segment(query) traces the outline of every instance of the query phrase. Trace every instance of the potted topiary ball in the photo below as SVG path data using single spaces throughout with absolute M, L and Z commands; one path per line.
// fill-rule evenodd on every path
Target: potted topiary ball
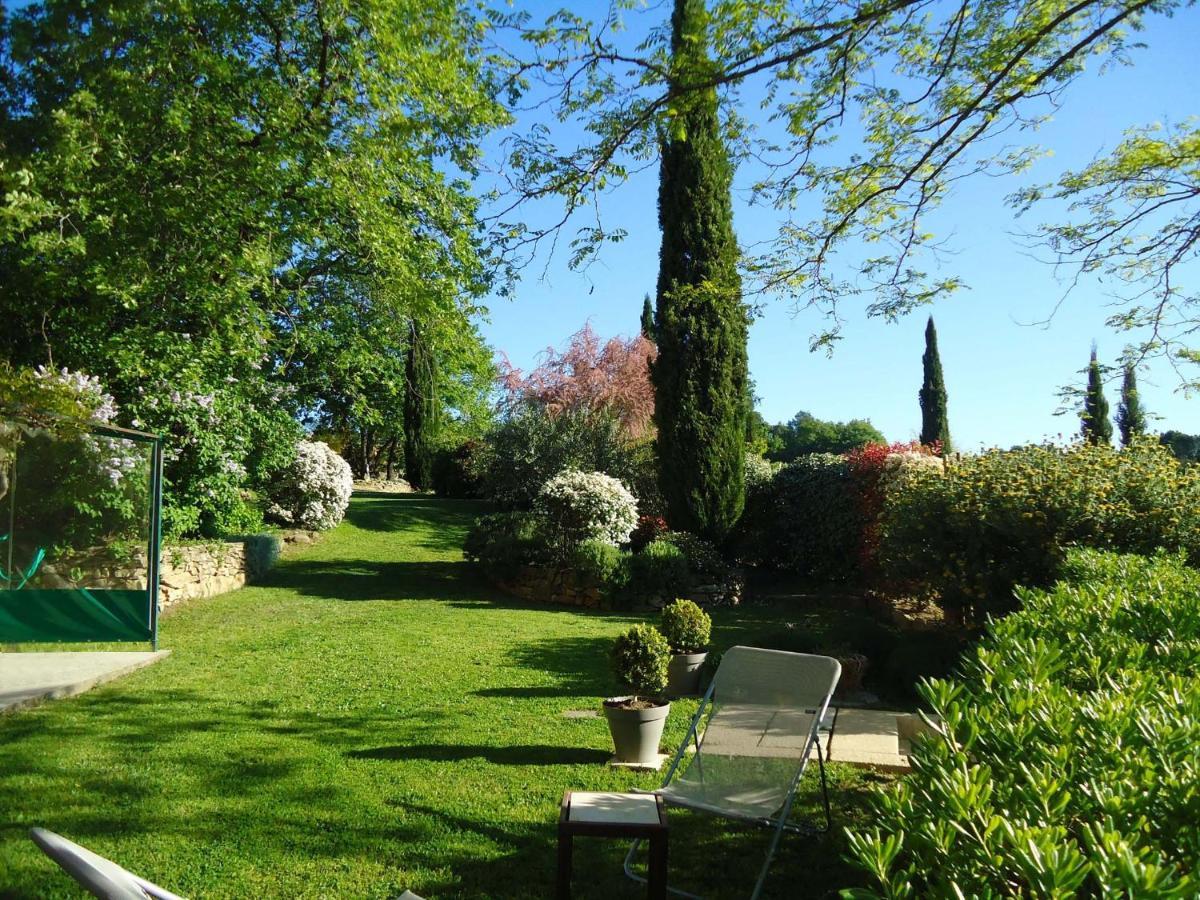
M 652 625 L 635 625 L 616 640 L 611 650 L 610 659 L 616 679 L 632 694 L 605 700 L 604 710 L 614 742 L 616 762 L 657 768 L 659 761 L 659 746 L 670 704 L 661 697 L 666 686 L 670 652 L 666 639 Z
M 667 697 L 680 697 L 698 693 L 701 670 L 706 657 L 711 634 L 711 617 L 694 602 L 686 599 L 677 599 L 661 611 L 660 630 L 667 641 L 673 654 L 668 669 Z

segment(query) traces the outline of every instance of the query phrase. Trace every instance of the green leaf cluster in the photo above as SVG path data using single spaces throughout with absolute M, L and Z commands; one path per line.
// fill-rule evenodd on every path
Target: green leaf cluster
M 980 620 L 987 614 L 1009 611 L 1015 607 L 1014 585 L 1044 587 L 1054 580 L 1069 549 L 1078 546 L 1149 554 L 1160 548 L 1185 553 L 1193 563 L 1200 562 L 1200 470 L 1179 462 L 1166 447 L 1148 436 L 1119 451 L 1107 445 L 1082 444 L 1070 447 L 1030 446 L 946 459 L 945 469 L 919 467 L 890 483 L 880 523 L 879 573 L 891 592 L 940 597 L 942 602 Z
M 1126 556 L 1077 550 L 1067 560 L 1063 579 L 1047 590 L 1021 590 L 1021 611 L 996 622 L 954 680 L 929 682 L 922 688 L 935 733 L 915 742 L 913 775 L 877 796 L 877 827 L 850 834 L 849 857 L 866 873 L 871 887 L 843 892 L 846 898 L 1119 896 L 1157 898 L 1195 897 L 1200 888 L 1194 865 L 1200 851 L 1194 811 L 1200 800 L 1200 652 L 1200 575 L 1180 558 Z

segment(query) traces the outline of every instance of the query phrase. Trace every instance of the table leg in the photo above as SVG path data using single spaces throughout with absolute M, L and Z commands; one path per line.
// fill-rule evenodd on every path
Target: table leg
M 557 896 L 558 900 L 570 900 L 571 890 L 573 836 L 560 828 L 558 839 L 558 849 Z
M 649 845 L 648 875 L 647 882 L 647 896 L 653 900 L 666 900 L 667 892 L 668 846 L 667 835 L 663 833 L 650 838 Z

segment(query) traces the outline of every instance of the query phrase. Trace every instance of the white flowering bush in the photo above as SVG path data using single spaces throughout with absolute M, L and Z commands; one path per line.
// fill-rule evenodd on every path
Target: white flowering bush
M 615 546 L 626 543 L 637 523 L 637 500 L 618 479 L 599 472 L 585 472 L 567 469 L 554 476 L 544 483 L 535 501 L 534 510 L 544 521 L 550 534 L 561 549 L 574 547 L 585 541 L 596 540 Z
M 337 525 L 344 517 L 353 487 L 353 477 L 348 463 L 324 442 L 301 441 L 298 445 L 295 462 L 282 473 L 271 487 L 271 502 L 267 509 L 268 516 L 286 525 L 313 530 L 327 530 Z
M 945 470 L 944 460 L 940 457 L 916 451 L 902 451 L 889 454 L 884 461 L 880 477 L 880 486 L 886 496 L 893 492 L 903 490 L 913 477 L 928 474 L 942 474 Z

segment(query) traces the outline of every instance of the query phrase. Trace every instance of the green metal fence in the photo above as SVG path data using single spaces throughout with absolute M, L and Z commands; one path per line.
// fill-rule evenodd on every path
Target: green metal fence
M 150 641 L 156 646 L 161 532 L 162 442 L 152 434 L 99 425 L 82 429 L 65 424 L 61 427 L 6 417 L 0 420 L 0 642 L 67 642 Z

